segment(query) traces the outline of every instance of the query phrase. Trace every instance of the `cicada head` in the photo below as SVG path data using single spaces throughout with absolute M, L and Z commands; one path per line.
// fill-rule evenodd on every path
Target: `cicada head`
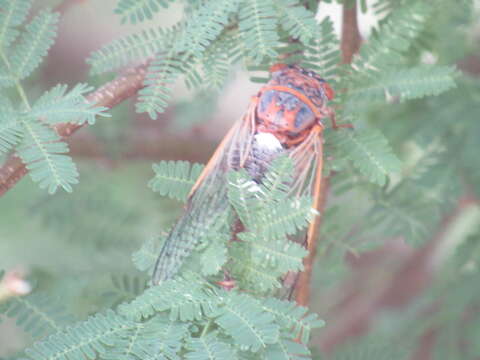
M 270 72 L 272 76 L 271 82 L 277 81 L 281 85 L 292 86 L 296 89 L 301 91 L 307 96 L 311 97 L 311 99 L 317 106 L 322 107 L 326 101 L 333 100 L 335 93 L 329 84 L 315 72 L 310 70 L 307 70 L 297 65 L 274 64 L 270 69 Z
M 270 70 L 272 76 L 271 80 L 260 90 L 257 111 L 257 119 L 260 131 L 272 132 L 277 138 L 288 146 L 300 142 L 308 131 L 313 125 L 318 124 L 323 125 L 320 120 L 330 113 L 326 103 L 334 98 L 334 91 L 326 81 L 313 71 L 309 71 L 297 65 L 276 64 Z

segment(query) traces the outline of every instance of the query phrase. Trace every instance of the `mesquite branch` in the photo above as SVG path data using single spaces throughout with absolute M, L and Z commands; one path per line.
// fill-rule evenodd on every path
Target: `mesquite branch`
M 100 106 L 112 108 L 127 99 L 135 95 L 143 86 L 143 82 L 146 71 L 146 63 L 130 69 L 129 69 L 113 80 L 107 83 L 86 97 L 88 101 L 92 103 L 92 106 Z M 28 170 L 19 157 L 12 155 L 7 159 L 5 163 L 0 169 L 0 196 L 4 195 L 11 188 L 28 173 Z M 84 125 L 65 123 L 53 127 L 60 136 L 65 138 L 70 136 Z

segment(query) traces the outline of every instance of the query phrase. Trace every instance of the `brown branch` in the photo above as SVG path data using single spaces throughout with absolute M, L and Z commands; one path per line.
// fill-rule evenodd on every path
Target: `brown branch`
M 135 95 L 143 86 L 143 82 L 147 64 L 143 64 L 128 70 L 123 74 L 106 84 L 87 96 L 86 98 L 94 106 L 99 106 L 111 108 L 117 105 L 127 99 Z M 25 165 L 19 157 L 13 155 L 7 159 L 5 163 L 0 169 L 0 196 L 4 195 L 11 188 L 21 179 L 26 175 L 28 171 Z M 65 123 L 54 126 L 54 128 L 60 136 L 65 137 L 70 136 L 84 125 Z
M 349 7 L 347 4 L 343 4 L 342 22 L 341 45 L 342 61 L 344 64 L 348 64 L 352 62 L 353 55 L 357 53 L 360 48 L 361 38 L 358 26 L 357 15 L 357 7 L 356 2 L 353 2 L 353 5 Z

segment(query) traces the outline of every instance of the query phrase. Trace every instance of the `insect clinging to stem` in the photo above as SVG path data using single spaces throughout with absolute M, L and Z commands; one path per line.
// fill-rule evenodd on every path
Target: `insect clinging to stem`
M 288 156 L 294 163 L 294 181 L 289 185 L 292 196 L 310 195 L 313 199 L 312 209 L 319 210 L 319 194 L 321 186 L 324 119 L 330 118 L 335 129 L 336 125 L 334 111 L 328 104 L 334 97 L 334 92 L 328 83 L 313 71 L 309 71 L 297 65 L 276 64 L 270 68 L 271 78 L 252 99 L 244 116 L 236 122 L 221 142 L 191 190 L 184 212 L 169 234 L 161 250 L 155 265 L 153 276 L 153 283 L 158 284 L 175 276 L 204 234 L 206 228 L 214 225 L 228 208 L 227 189 L 227 172 L 244 168 L 253 182 L 260 183 L 273 160 L 282 155 Z M 306 235 L 306 247 L 313 252 L 312 248 L 318 222 L 315 218 L 311 223 Z

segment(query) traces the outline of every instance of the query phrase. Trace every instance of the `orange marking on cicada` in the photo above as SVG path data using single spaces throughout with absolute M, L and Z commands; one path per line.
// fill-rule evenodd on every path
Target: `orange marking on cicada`
M 313 113 L 317 118 L 321 118 L 322 114 L 319 110 L 307 96 L 303 94 L 299 91 L 288 87 L 286 86 L 275 85 L 271 86 L 265 86 L 262 90 L 262 92 L 268 92 L 266 91 L 274 90 L 289 93 L 293 95 L 308 106 Z
M 269 70 L 270 74 L 271 73 L 283 70 L 284 69 L 289 66 L 287 65 L 282 63 L 278 63 L 273 65 L 272 65 Z

